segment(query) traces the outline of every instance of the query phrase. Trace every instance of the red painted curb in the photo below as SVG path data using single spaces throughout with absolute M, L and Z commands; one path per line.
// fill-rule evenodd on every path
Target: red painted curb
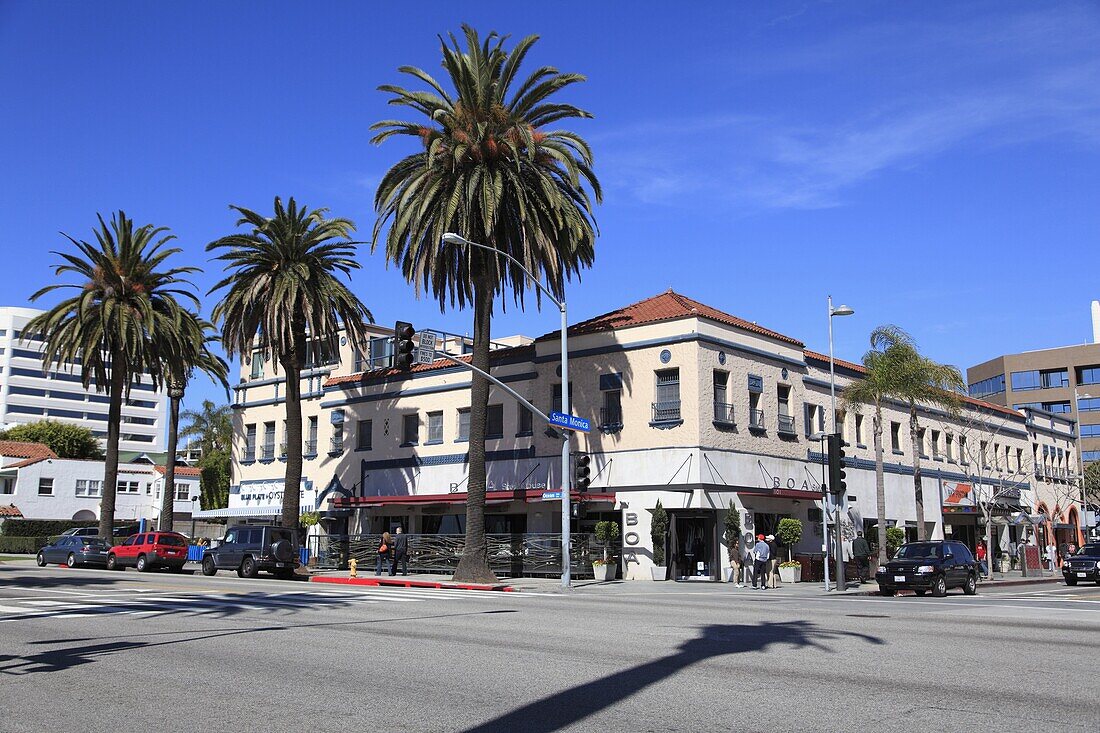
M 446 583 L 435 581 L 425 581 L 404 579 L 400 580 L 385 578 L 352 578 L 328 576 L 312 576 L 309 582 L 314 582 L 347 585 L 379 586 L 416 588 L 451 589 L 477 591 L 516 592 L 513 587 L 506 585 L 498 585 L 459 583 Z

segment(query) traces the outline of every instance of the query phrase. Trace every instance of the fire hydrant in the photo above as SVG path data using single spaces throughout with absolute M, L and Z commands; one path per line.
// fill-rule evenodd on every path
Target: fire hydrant
M 357 578 L 357 561 L 354 557 L 349 560 L 349 578 Z

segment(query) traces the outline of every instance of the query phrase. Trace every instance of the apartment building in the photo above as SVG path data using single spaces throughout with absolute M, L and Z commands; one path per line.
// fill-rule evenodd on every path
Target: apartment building
M 741 511 L 745 532 L 773 532 L 781 517 L 801 518 L 806 531 L 795 553 L 820 556 L 824 535 L 822 496 L 823 454 L 817 434 L 829 428 L 829 361 L 797 340 L 670 291 L 570 327 L 571 411 L 593 421 L 593 432 L 574 436 L 572 449 L 592 458 L 592 488 L 571 498 L 579 505 L 576 530 L 587 533 L 598 519 L 616 519 L 622 528 L 624 578 L 649 578 L 652 565 L 651 512 L 659 500 L 670 516 L 674 574 L 717 579 L 729 564 L 721 526 L 730 502 Z M 463 532 L 471 372 L 444 359 L 403 372 L 388 367 L 387 332 L 379 329 L 375 356 L 354 354 L 341 337 L 303 375 L 306 460 L 301 488 L 303 511 L 322 510 L 328 531 L 341 534 L 378 532 L 399 523 L 416 534 L 444 535 Z M 886 522 L 914 532 L 922 520 L 933 536 L 974 540 L 981 533 L 978 506 L 991 502 L 1004 532 L 1016 532 L 1008 518 L 1056 506 L 1056 524 L 1079 526 L 1077 509 L 1060 488 L 1069 483 L 1053 469 L 1074 470 L 1072 422 L 1043 414 L 1036 420 L 1018 411 L 967 398 L 961 415 L 920 409 L 924 516 L 916 516 L 907 405 L 887 404 L 884 410 Z M 560 437 L 505 392 L 493 386 L 488 417 L 488 531 L 500 535 L 560 533 L 560 501 L 543 495 L 561 488 Z M 275 517 L 283 492 L 283 408 L 278 377 L 254 361 L 243 367 L 235 408 L 234 480 L 229 507 L 199 516 Z M 492 373 L 544 412 L 560 409 L 562 390 L 557 332 L 533 340 L 518 338 L 491 351 Z M 848 442 L 848 536 L 877 523 L 871 410 L 855 405 L 838 409 L 837 421 Z M 837 362 L 837 390 L 862 374 L 859 364 Z
M 967 369 L 970 396 L 1018 409 L 1030 409 L 1066 417 L 1076 422 L 1080 433 L 1078 461 L 1082 464 L 1100 460 L 1100 304 L 1093 302 L 1093 343 L 1001 355 Z
M 106 437 L 109 400 L 107 394 L 83 387 L 78 369 L 52 368 L 44 370 L 41 356 L 42 344 L 35 340 L 25 340 L 23 330 L 27 323 L 42 311 L 30 308 L 0 307 L 0 428 L 47 419 L 85 426 L 102 439 Z M 165 447 L 167 403 L 165 390 L 155 390 L 149 375 L 142 375 L 132 386 L 130 396 L 123 404 L 120 438 L 120 450 L 144 452 L 162 452 Z

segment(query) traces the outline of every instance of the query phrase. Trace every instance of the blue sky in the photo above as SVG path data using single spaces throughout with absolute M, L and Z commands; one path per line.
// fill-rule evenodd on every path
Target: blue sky
M 572 320 L 580 320 L 671 288 L 826 350 L 825 295 L 853 305 L 858 314 L 837 323 L 837 355 L 858 360 L 873 326 L 893 322 L 910 331 L 930 357 L 965 367 L 1006 352 L 1083 342 L 1090 337 L 1088 302 L 1100 296 L 1096 281 L 1100 203 L 1100 6 L 1094 3 L 556 3 L 536 5 L 516 3 L 37 3 L 0 0 L 0 83 L 6 113 L 0 131 L 0 196 L 3 304 L 18 305 L 51 277 L 62 232 L 88 239 L 97 213 L 123 209 L 137 220 L 171 227 L 185 251 L 179 264 L 207 265 L 204 245 L 233 228 L 230 202 L 268 211 L 278 194 L 355 219 L 365 240 L 373 223 L 373 190 L 382 173 L 408 150 L 400 144 L 370 145 L 369 124 L 393 115 L 377 85 L 403 82 L 395 68 L 406 63 L 439 72 L 438 33 L 457 31 L 462 22 L 519 36 L 537 32 L 542 38 L 529 60 L 588 75 L 567 97 L 596 116 L 573 126 L 594 145 L 597 173 L 606 187 L 595 267 L 567 291 Z M 353 286 L 382 324 L 405 318 L 420 326 L 467 333 L 473 316 L 416 300 L 397 272 L 365 247 Z M 495 334 L 540 334 L 556 327 L 556 313 L 509 310 L 495 321 Z M 194 386 L 187 401 L 218 394 L 211 385 Z M 204 292 L 218 273 L 209 265 L 198 283 Z

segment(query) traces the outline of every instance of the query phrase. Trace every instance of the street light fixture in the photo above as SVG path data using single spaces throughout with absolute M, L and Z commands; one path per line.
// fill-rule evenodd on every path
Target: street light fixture
M 571 414 L 569 382 L 567 332 L 568 325 L 567 310 L 564 300 L 560 300 L 533 274 L 519 261 L 511 255 L 491 246 L 471 241 L 453 232 L 447 232 L 442 237 L 442 245 L 465 246 L 486 250 L 507 259 L 524 272 L 533 283 L 558 307 L 561 316 L 560 339 L 561 343 L 562 413 Z M 561 429 L 562 439 L 561 470 L 562 501 L 561 512 L 562 536 L 562 564 L 561 585 L 562 589 L 569 589 L 571 585 L 570 539 L 571 529 L 570 503 L 571 499 L 569 462 L 570 448 L 570 431 Z
M 836 417 L 835 370 L 833 335 L 833 318 L 840 316 L 849 316 L 854 314 L 854 309 L 843 304 L 834 308 L 832 302 L 831 295 L 827 297 L 829 345 L 831 421 L 833 434 L 837 432 Z M 843 537 L 841 519 L 845 496 L 836 494 L 836 522 L 835 533 L 836 555 L 836 589 L 843 591 L 846 587 L 843 560 Z M 885 518 L 879 517 L 878 521 L 883 522 Z M 826 572 L 826 586 L 828 586 L 827 571 Z M 823 503 L 827 502 L 827 498 L 823 498 Z

